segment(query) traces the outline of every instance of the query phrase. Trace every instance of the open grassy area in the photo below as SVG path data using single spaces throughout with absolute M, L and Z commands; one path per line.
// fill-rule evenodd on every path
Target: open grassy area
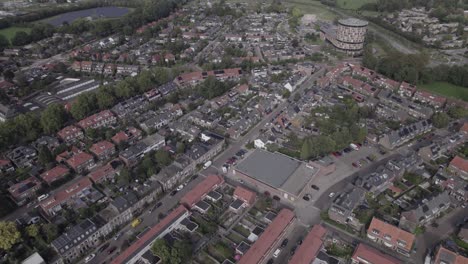
M 339 8 L 346 9 L 356 10 L 358 9 L 365 4 L 370 3 L 374 3 L 377 1 L 375 0 L 337 0 L 337 5 Z
M 11 39 L 15 36 L 16 32 L 21 31 L 23 31 L 27 33 L 30 33 L 31 29 L 30 28 L 18 27 L 8 27 L 10 28 L 1 29 L 0 31 L 0 35 L 4 35 L 5 37 L 11 41 Z
M 325 20 L 332 20 L 338 16 L 334 13 L 335 12 L 330 11 L 327 7 L 320 3 L 320 1 L 314 0 L 285 0 L 283 3 L 288 6 L 292 7 L 296 7 L 304 14 L 316 14 L 318 18 Z
M 468 88 L 455 85 L 445 82 L 435 82 L 430 84 L 420 85 L 419 87 L 432 92 L 445 96 L 463 100 L 468 102 Z

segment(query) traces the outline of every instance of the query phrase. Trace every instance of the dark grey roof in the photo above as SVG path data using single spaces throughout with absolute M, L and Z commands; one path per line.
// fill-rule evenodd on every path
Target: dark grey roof
M 243 254 L 245 254 L 250 248 L 250 246 L 246 243 L 243 241 L 237 246 L 236 250 L 237 250 Z
M 90 219 L 86 219 L 77 225 L 74 226 L 60 236 L 51 243 L 57 250 L 61 254 L 63 254 L 89 237 L 97 231 L 97 226 Z
M 252 233 L 258 236 L 265 231 L 264 230 L 264 229 L 260 227 L 256 226 L 252 231 Z
M 241 201 L 243 200 L 237 199 L 235 201 L 231 203 L 230 207 L 231 207 L 236 210 L 240 208 L 243 204 L 245 202 Z
M 198 202 L 194 205 L 201 209 L 205 211 L 205 210 L 209 209 L 210 206 L 211 205 L 203 201 L 200 201 Z
M 198 227 L 198 225 L 194 222 L 187 218 L 186 218 L 181 221 L 181 225 L 182 225 L 191 232 L 195 231 Z
M 265 216 L 264 218 L 271 222 L 272 221 L 273 221 L 276 216 L 277 215 L 273 212 L 268 212 Z
M 273 153 L 258 149 L 237 165 L 236 170 L 260 181 L 276 188 L 280 188 L 292 174 L 298 169 L 301 164 L 300 161 L 279 153 Z
M 219 193 L 215 191 L 211 191 L 206 195 L 209 197 L 213 199 L 214 200 L 218 200 L 222 198 L 222 195 Z

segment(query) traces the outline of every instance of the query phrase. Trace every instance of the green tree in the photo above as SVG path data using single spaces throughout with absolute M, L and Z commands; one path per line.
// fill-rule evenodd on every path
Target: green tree
M 46 133 L 52 133 L 57 131 L 64 126 L 64 125 L 67 120 L 67 114 L 63 106 L 55 103 L 50 105 L 42 112 L 40 121 L 43 129 Z
M 449 116 L 444 112 L 438 112 L 433 115 L 431 119 L 432 119 L 433 125 L 438 128 L 442 128 L 447 127 L 450 121 Z
M 100 89 L 96 94 L 96 98 L 99 109 L 103 110 L 112 107 L 115 103 L 115 97 L 110 93 L 103 89 Z
M 50 150 L 45 146 L 41 146 L 40 150 L 39 148 L 38 158 L 39 162 L 44 166 L 54 161 L 54 158 Z
M 18 230 L 14 222 L 10 222 L 2 221 L 0 223 L 0 249 L 2 249 L 8 251 L 11 249 L 14 244 L 18 243 L 21 239 L 21 234 Z
M 302 145 L 301 150 L 301 159 L 306 160 L 310 158 L 311 156 L 311 143 L 309 139 L 305 139 Z
M 147 91 L 152 88 L 154 84 L 152 74 L 150 71 L 142 71 L 138 76 L 137 80 L 139 92 L 142 93 Z
M 164 263 L 169 263 L 171 255 L 171 250 L 164 239 L 157 239 L 153 244 L 151 247 L 151 251 L 153 255 L 160 257 L 161 259 Z
M 184 143 L 185 142 L 177 142 L 176 147 L 177 154 L 178 153 L 180 154 L 185 152 L 186 147 Z
M 450 107 L 447 112 L 449 116 L 455 119 L 457 119 L 464 118 L 468 116 L 468 110 L 465 108 L 461 106 L 452 106 L 454 107 Z
M 86 93 L 79 95 L 76 100 L 73 104 L 70 111 L 72 115 L 76 120 L 80 120 L 86 117 L 98 108 L 96 97 L 94 93 Z
M 10 44 L 8 39 L 3 35 L 0 35 L 0 51 L 2 51 L 10 45 L 8 44 Z
M 126 168 L 125 168 L 121 170 L 117 177 L 117 182 L 118 180 L 119 184 L 128 184 L 130 181 L 130 173 L 128 169 Z
M 22 31 L 17 31 L 14 36 L 11 42 L 15 46 L 22 46 L 28 44 L 30 41 L 30 37 L 26 32 Z
M 172 159 L 169 153 L 166 151 L 162 149 L 160 149 L 156 151 L 155 155 L 155 159 L 159 166 L 164 167 L 168 165 L 172 162 Z
M 39 235 L 40 229 L 38 225 L 34 224 L 30 225 L 26 227 L 26 232 L 28 235 L 29 236 L 35 238 Z
M 58 236 L 58 228 L 55 224 L 49 223 L 47 224 L 42 225 L 42 231 L 45 236 L 47 241 L 45 242 L 50 243 Z

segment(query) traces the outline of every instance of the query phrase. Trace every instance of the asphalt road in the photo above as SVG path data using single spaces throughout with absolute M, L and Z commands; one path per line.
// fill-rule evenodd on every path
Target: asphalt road
M 110 256 L 107 252 L 107 249 L 102 252 L 98 252 L 97 250 L 88 254 L 96 253 L 96 257 L 87 263 L 94 264 L 100 264 L 104 263 L 110 259 L 114 258 L 120 251 L 121 246 L 123 245 L 124 241 L 130 237 L 134 234 L 138 234 L 142 232 L 145 228 L 150 227 L 154 225 L 159 222 L 159 214 L 166 214 L 175 207 L 177 206 L 179 201 L 182 197 L 184 195 L 193 188 L 204 179 L 204 175 L 200 175 L 195 179 L 190 181 L 182 190 L 178 192 L 173 196 L 167 194 L 143 211 L 143 212 L 138 218 L 142 218 L 142 222 L 135 228 L 132 228 L 130 224 L 127 225 L 119 232 L 123 234 L 119 239 L 115 240 L 112 237 L 109 241 L 110 244 L 108 248 L 117 247 L 117 249 Z M 157 202 L 161 202 L 162 204 L 159 208 L 155 209 L 149 214 L 149 210 L 154 208 L 154 206 Z

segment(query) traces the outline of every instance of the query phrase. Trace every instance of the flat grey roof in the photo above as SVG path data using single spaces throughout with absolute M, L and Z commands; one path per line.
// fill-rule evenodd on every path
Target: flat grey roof
M 366 21 L 354 18 L 348 18 L 346 19 L 342 19 L 338 21 L 341 24 L 347 26 L 360 27 L 367 26 L 368 24 L 368 22 Z
M 276 188 L 280 188 L 294 172 L 298 169 L 301 164 L 301 162 L 285 155 L 278 153 L 272 153 L 264 150 L 256 149 L 253 153 L 246 158 L 237 165 L 236 170 L 242 173 L 258 180 L 266 184 Z

